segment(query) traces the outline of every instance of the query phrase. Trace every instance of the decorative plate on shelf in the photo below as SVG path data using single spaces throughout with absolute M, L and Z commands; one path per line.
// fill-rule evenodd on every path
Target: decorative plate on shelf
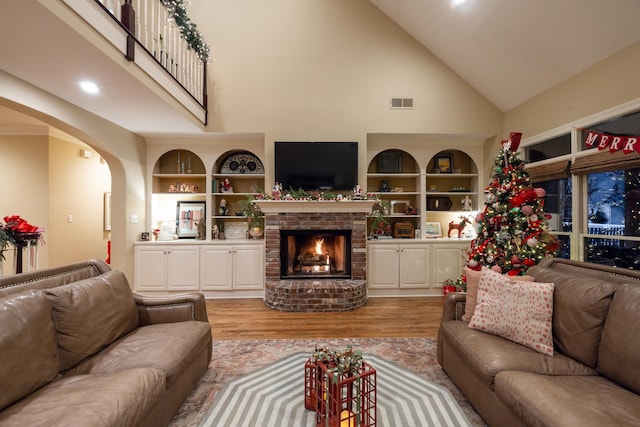
M 225 174 L 264 174 L 264 168 L 262 163 L 258 157 L 249 152 L 240 152 L 231 154 L 224 159 L 220 168 L 220 173 Z

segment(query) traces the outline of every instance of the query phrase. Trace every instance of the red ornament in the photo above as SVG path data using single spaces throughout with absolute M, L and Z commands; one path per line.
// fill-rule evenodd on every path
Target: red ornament
M 524 260 L 524 262 L 525 266 L 530 267 L 534 266 L 536 264 L 535 260 L 528 258 Z

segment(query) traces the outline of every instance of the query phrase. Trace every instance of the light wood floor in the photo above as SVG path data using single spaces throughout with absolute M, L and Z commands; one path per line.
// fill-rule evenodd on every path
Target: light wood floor
M 414 298 L 370 298 L 365 306 L 355 310 L 343 312 L 283 312 L 266 307 L 262 299 L 219 299 L 207 300 L 207 312 L 212 328 L 213 339 L 292 339 L 315 338 L 366 338 L 389 337 L 426 337 L 435 338 L 442 313 L 443 298 L 435 297 L 418 297 Z

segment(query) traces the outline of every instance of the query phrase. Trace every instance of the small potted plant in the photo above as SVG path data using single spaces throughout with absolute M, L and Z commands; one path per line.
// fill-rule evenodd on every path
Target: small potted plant
M 9 247 L 11 245 L 15 244 L 15 239 L 10 229 L 0 223 L 0 264 L 6 259 L 4 253 Z
M 263 235 L 264 231 L 264 213 L 260 209 L 254 202 L 254 198 L 249 198 L 239 202 L 241 208 L 242 216 L 247 219 L 248 224 L 249 228 L 248 231 L 249 235 L 254 238 L 259 238 Z
M 376 204 L 372 207 L 372 211 L 370 215 L 372 219 L 371 226 L 371 236 L 376 237 L 382 235 L 391 235 L 391 226 L 389 222 L 390 202 L 388 201 L 378 200 Z

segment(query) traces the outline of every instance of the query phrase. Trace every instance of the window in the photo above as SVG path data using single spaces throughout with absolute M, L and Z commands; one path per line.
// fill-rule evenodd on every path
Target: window
M 544 205 L 545 213 L 551 216 L 548 221 L 550 231 L 558 238 L 559 247 L 556 257 L 569 259 L 571 256 L 571 238 L 570 234 L 573 228 L 572 213 L 572 182 L 570 178 L 565 178 L 554 180 L 535 183 L 535 186 L 545 189 Z
M 571 152 L 571 134 L 566 134 L 548 140 L 527 146 L 524 149 L 524 159 L 529 162 L 536 162 L 572 153 Z
M 586 261 L 632 269 L 640 269 L 640 242 L 621 238 L 622 236 L 631 237 L 640 237 L 640 169 L 619 170 L 588 174 L 586 175 L 587 185 L 587 233 L 589 237 L 585 238 L 585 252 L 584 257 Z
M 586 136 L 590 131 L 600 134 L 631 136 L 640 136 L 640 110 L 591 125 L 582 131 L 569 133 L 524 147 L 525 156 L 529 162 L 526 167 L 535 186 L 545 188 L 545 212 L 550 215 L 549 228 L 559 241 L 558 257 L 580 259 L 590 262 L 631 269 L 640 270 L 640 153 L 611 152 L 607 149 L 601 150 L 586 146 Z M 572 142 L 572 135 L 579 139 Z

